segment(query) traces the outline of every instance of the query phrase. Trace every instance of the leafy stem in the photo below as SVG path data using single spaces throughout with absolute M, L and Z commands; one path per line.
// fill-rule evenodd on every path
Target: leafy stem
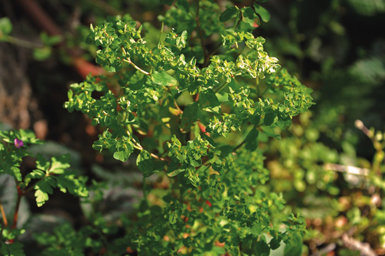
M 4 40 L 6 42 L 13 44 L 17 46 L 31 49 L 42 48 L 43 46 L 44 45 L 34 43 L 29 41 L 24 40 L 16 37 L 11 36 L 7 35 L 9 36 L 3 36 L 5 37 L 0 36 L 0 40 Z
M 142 145 L 139 144 L 141 143 L 138 143 L 133 137 L 132 139 L 133 143 L 133 147 L 140 151 L 143 151 L 144 149 Z M 149 155 L 155 159 L 163 161 L 166 161 L 166 159 L 157 155 L 153 153 L 149 153 L 151 154 Z
M 13 229 L 16 228 L 18 219 L 18 215 L 20 206 L 21 199 L 24 194 L 24 191 L 19 187 L 21 186 L 17 185 L 17 200 L 15 208 L 15 211 L 13 217 L 13 222 L 12 227 Z
M 123 61 L 129 63 L 131 65 L 137 70 L 146 75 L 150 75 L 150 73 L 144 70 L 139 67 L 134 63 L 132 62 L 130 58 L 126 58 L 128 59 L 123 59 Z

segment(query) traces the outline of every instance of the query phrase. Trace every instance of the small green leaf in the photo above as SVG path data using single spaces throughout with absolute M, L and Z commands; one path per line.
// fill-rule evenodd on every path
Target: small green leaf
M 217 106 L 221 104 L 220 103 L 217 97 L 213 91 L 212 90 L 208 90 L 203 92 L 202 92 L 200 96 L 199 103 L 202 104 L 207 105 L 211 107 Z
M 0 41 L 1 39 L 1 38 L 7 36 L 11 33 L 12 29 L 12 24 L 9 19 L 10 18 L 4 17 L 0 19 Z
M 164 166 L 163 162 L 159 160 L 153 158 L 147 151 L 143 150 L 144 151 L 141 151 L 137 158 L 137 161 L 136 161 L 138 168 L 142 171 L 144 176 L 147 177 L 153 174 L 154 172 L 162 170 Z
M 274 238 L 270 240 L 269 244 L 271 249 L 274 250 L 278 248 L 279 248 L 281 241 L 282 240 L 275 237 Z
M 258 146 L 258 140 L 257 140 L 259 132 L 258 131 L 258 130 L 253 127 L 254 128 L 250 131 L 245 140 L 246 141 L 245 146 L 246 149 L 251 151 L 255 150 Z
M 167 174 L 169 177 L 173 177 L 181 173 L 186 171 L 186 169 L 177 169 Z
M 51 162 L 51 166 L 48 171 L 48 173 L 59 174 L 65 173 L 63 172 L 70 167 L 69 160 L 69 155 L 64 155 L 57 158 L 56 157 L 52 157 Z
M 40 34 L 40 38 L 43 43 L 48 46 L 50 46 L 54 45 L 58 43 L 62 40 L 62 37 L 58 35 L 54 36 L 50 36 L 43 32 L 43 33 Z
M 264 118 L 264 125 L 269 126 L 273 124 L 275 120 L 276 114 L 272 111 L 267 111 Z
M 40 207 L 49 199 L 49 194 L 52 194 L 53 190 L 53 186 L 54 188 L 56 185 L 56 180 L 51 176 L 49 176 L 37 182 L 34 188 L 35 190 L 35 194 L 37 206 Z
M 120 161 L 124 162 L 128 160 L 129 154 L 128 154 L 124 151 L 118 151 L 114 153 L 113 156 L 115 159 Z
M 33 51 L 33 55 L 34 59 L 38 60 L 39 61 L 43 61 L 49 58 L 51 54 L 51 48 L 49 47 L 41 47 L 43 48 L 38 48 Z
M 178 216 L 176 211 L 173 211 L 169 216 L 169 220 L 170 224 L 175 224 L 177 220 Z
M 260 5 L 254 4 L 253 6 L 255 11 L 262 20 L 262 21 L 266 23 L 267 22 L 270 20 L 270 15 L 269 11 L 268 11 L 263 7 Z
M 293 235 L 286 244 L 284 251 L 284 256 L 300 256 L 302 253 L 302 240 L 300 235 L 298 234 L 293 234 Z
M 25 185 L 27 186 L 32 179 L 40 179 L 44 177 L 45 176 L 45 172 L 44 171 L 39 169 L 36 169 L 26 175 L 24 179 Z
M 257 17 L 257 15 L 253 9 L 254 8 L 248 7 L 246 7 L 242 9 L 243 14 L 242 21 L 252 27 L 254 26 L 255 20 Z
M 233 6 L 234 7 L 230 7 L 225 10 L 220 16 L 220 21 L 223 22 L 224 22 L 230 19 L 236 15 L 238 13 L 239 9 L 237 7 Z
M 39 207 L 43 206 L 46 201 L 48 201 L 49 197 L 48 194 L 41 190 L 36 190 L 35 193 L 36 202 L 38 207 Z
M 155 71 L 152 75 L 151 78 L 154 83 L 163 86 L 174 86 L 178 83 L 176 79 L 170 75 L 165 71 L 159 72 Z
M 180 37 L 178 37 L 176 41 L 176 45 L 178 49 L 182 49 L 186 47 L 187 39 L 188 36 L 187 31 L 183 31 Z
M 253 245 L 253 247 L 255 255 L 264 256 L 269 256 L 270 252 L 270 248 L 269 247 L 266 243 L 265 241 L 261 240 L 257 242 Z

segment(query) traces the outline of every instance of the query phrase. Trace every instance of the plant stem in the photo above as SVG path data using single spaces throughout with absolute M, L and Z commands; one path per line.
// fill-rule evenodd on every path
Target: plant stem
M 145 149 L 133 138 L 132 137 L 133 143 L 134 148 L 139 149 L 137 150 L 142 151 Z M 159 156 L 153 153 L 149 153 L 151 154 L 149 155 L 155 159 L 162 161 L 166 161 L 166 159 Z
M 136 69 L 142 73 L 146 75 L 150 75 L 150 73 L 144 70 L 139 67 L 134 63 L 132 62 L 130 58 L 126 58 L 128 59 L 123 59 L 123 61 L 128 63 L 134 67 Z
M 2 204 L 0 200 L 0 210 L 3 221 L 4 227 L 7 227 L 8 226 L 8 222 L 6 217 L 4 209 Z
M 23 192 L 19 185 L 17 185 L 17 194 L 18 192 L 17 200 L 15 208 L 15 210 L 13 218 L 13 222 L 12 227 L 13 229 L 16 228 L 18 219 L 18 215 L 20 206 L 21 199 L 24 193 Z
M 29 41 L 18 38 L 11 36 L 6 36 L 3 40 L 6 42 L 22 47 L 32 49 L 38 48 L 42 48 L 43 46 L 44 45 L 34 43 Z
M 215 93 L 216 93 L 222 90 L 228 83 L 225 83 L 221 85 L 213 90 L 214 92 Z

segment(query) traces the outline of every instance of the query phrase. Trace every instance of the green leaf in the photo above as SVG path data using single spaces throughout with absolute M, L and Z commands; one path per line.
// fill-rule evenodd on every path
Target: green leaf
M 49 58 L 51 54 L 51 48 L 49 47 L 41 47 L 43 48 L 38 48 L 33 51 L 33 55 L 34 59 L 38 60 L 39 61 L 43 61 Z
M 46 201 L 48 201 L 49 198 L 48 193 L 45 192 L 41 190 L 36 190 L 35 193 L 36 202 L 38 207 L 39 207 L 43 206 Z
M 44 177 L 45 176 L 45 172 L 44 171 L 39 169 L 36 169 L 26 175 L 24 179 L 25 185 L 27 186 L 32 179 L 40 179 Z
M 59 174 L 63 174 L 65 170 L 69 168 L 70 166 L 69 161 L 69 159 L 70 161 L 68 153 L 67 155 L 63 155 L 57 158 L 56 157 L 52 157 L 51 160 L 51 167 L 49 168 L 48 173 Z
M 256 242 L 253 247 L 255 255 L 264 256 L 269 256 L 270 252 L 270 249 L 266 242 L 262 240 L 261 240 L 257 242 Z
M 178 49 L 182 49 L 186 47 L 186 46 L 188 35 L 187 31 L 185 31 L 187 30 L 183 31 L 181 35 L 180 34 L 180 38 L 179 36 L 176 41 L 176 45 Z
M 270 240 L 269 245 L 272 250 L 274 250 L 280 247 L 281 239 L 279 239 L 275 237 L 274 238 Z
M 258 130 L 253 127 L 253 128 L 248 134 L 245 140 L 246 141 L 245 146 L 246 149 L 252 151 L 254 151 L 258 146 L 258 140 L 257 140 L 259 132 L 258 131 Z
M 166 72 L 166 71 L 159 72 L 156 71 L 152 74 L 151 78 L 154 83 L 163 86 L 174 86 L 178 84 L 177 80 Z
M 286 245 L 284 251 L 284 256 L 300 256 L 302 253 L 302 239 L 300 235 L 296 233 L 294 233 L 290 239 L 286 242 Z
M 242 21 L 249 25 L 249 26 L 253 27 L 255 22 L 255 20 L 257 17 L 257 15 L 253 9 L 254 8 L 248 7 L 246 7 L 242 9 L 243 14 Z
M 53 186 L 54 188 L 56 185 L 56 181 L 53 177 L 49 176 L 37 182 L 34 188 L 35 190 L 35 195 L 37 206 L 40 207 L 49 199 L 49 194 L 52 194 L 53 190 Z
M 12 31 L 12 23 L 11 23 L 9 18 L 5 17 L 4 17 L 0 19 L 0 40 L 4 37 L 9 35 Z
M 177 169 L 175 170 L 174 170 L 166 175 L 170 176 L 168 177 L 173 177 L 181 173 L 186 171 L 186 169 Z
M 276 116 L 275 111 L 274 113 L 271 109 L 269 112 L 268 110 L 265 114 L 264 121 L 264 125 L 269 126 L 273 124 L 275 120 Z
M 186 130 L 190 130 L 189 129 L 192 123 L 196 121 L 198 117 L 198 114 L 199 108 L 197 103 L 193 103 L 185 107 L 184 111 L 183 111 L 181 123 L 181 127 Z
M 142 171 L 144 176 L 147 177 L 153 174 L 154 172 L 162 170 L 164 166 L 164 163 L 161 161 L 153 158 L 150 154 L 150 153 L 144 150 L 142 151 L 141 151 L 137 158 L 137 161 L 136 161 L 138 168 Z
M 175 211 L 173 211 L 169 216 L 169 220 L 170 224 L 175 224 L 177 220 L 178 216 L 177 212 Z
M 254 4 L 253 6 L 255 11 L 262 20 L 262 21 L 266 23 L 267 22 L 270 20 L 270 15 L 269 11 L 268 11 L 263 7 L 260 5 Z
M 62 41 L 62 37 L 58 35 L 54 36 L 50 36 L 43 32 L 43 33 L 40 34 L 40 38 L 41 40 L 45 45 L 50 46 L 57 44 Z
M 73 173 L 75 172 L 67 172 L 66 175 L 55 176 L 57 185 L 61 191 L 65 193 L 68 189 L 68 192 L 72 194 L 77 196 L 84 197 L 88 196 L 88 191 L 86 186 L 86 182 L 87 178 L 82 176 L 78 176 Z
M 220 21 L 223 22 L 227 21 L 228 20 L 235 16 L 239 12 L 239 8 L 238 8 L 234 6 L 227 8 L 220 16 Z
M 208 106 L 212 107 L 220 105 L 220 103 L 217 97 L 213 91 L 211 90 L 207 90 L 203 92 L 202 92 L 200 96 L 199 103 L 204 105 L 204 106 L 208 105 Z
M 127 161 L 130 155 L 131 154 L 127 154 L 125 151 L 118 151 L 114 153 L 113 156 L 115 159 L 123 162 Z

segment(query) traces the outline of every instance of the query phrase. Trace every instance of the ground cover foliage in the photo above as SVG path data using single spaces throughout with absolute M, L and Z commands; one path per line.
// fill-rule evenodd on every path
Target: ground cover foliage
M 77 28 L 64 35 L 54 23 L 41 34 L 39 44 L 17 37 L 17 21 L 7 18 L 0 19 L 0 40 L 16 48 L 28 47 L 36 63 L 60 63 L 72 66 L 84 78 L 57 92 L 60 110 L 48 117 L 50 131 L 47 138 L 58 142 L 42 142 L 31 132 L 3 126 L 0 136 L 0 167 L 1 253 L 5 255 L 308 255 L 384 255 L 385 242 L 383 204 L 384 184 L 382 179 L 384 155 L 383 113 L 375 110 L 384 104 L 380 98 L 385 75 L 384 40 L 373 28 L 364 40 L 352 32 L 352 20 L 360 20 L 368 26 L 381 20 L 385 5 L 379 0 L 362 4 L 355 1 L 327 1 L 316 3 L 305 1 L 147 1 L 137 2 L 109 1 L 52 2 L 47 5 L 47 10 L 61 10 L 55 21 L 64 22 L 71 16 Z M 45 90 L 45 82 L 69 83 L 64 70 L 60 80 L 32 73 L 39 82 L 33 90 L 40 97 L 57 94 Z M 71 124 L 71 128 L 56 118 L 58 113 Z M 41 129 L 34 124 L 35 133 L 41 138 Z M 367 124 L 381 128 L 366 128 Z M 15 7 L 7 4 L 7 11 Z

